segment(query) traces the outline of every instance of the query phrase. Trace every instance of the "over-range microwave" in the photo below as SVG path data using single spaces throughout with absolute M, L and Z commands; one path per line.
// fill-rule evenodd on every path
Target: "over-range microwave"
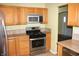
M 28 16 L 27 17 L 27 23 L 42 23 L 43 21 L 43 16 L 35 15 L 30 15 Z

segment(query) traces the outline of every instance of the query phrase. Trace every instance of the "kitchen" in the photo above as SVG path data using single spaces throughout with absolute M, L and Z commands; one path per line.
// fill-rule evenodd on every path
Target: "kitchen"
M 3 4 L 4 5 L 0 5 L 0 9 L 1 13 L 0 12 L 1 20 L 2 20 L 1 23 L 1 28 L 3 27 L 2 31 L 3 30 L 5 30 L 4 34 L 1 30 L 1 34 L 3 34 L 2 36 L 1 43 L 2 41 L 1 45 L 1 51 L 0 55 L 16 56 L 26 56 L 33 55 L 37 55 L 41 53 L 44 53 L 49 50 L 51 45 L 50 46 L 50 38 L 51 36 L 50 29 L 48 29 L 46 30 L 45 26 L 47 23 L 48 22 L 47 17 L 47 8 L 33 7 L 16 6 L 11 6 Z M 4 25 L 2 22 L 4 19 Z M 4 40 L 2 40 L 3 38 L 4 37 L 5 37 Z M 48 37 L 49 39 L 47 39 Z
M 59 4 L 61 3 L 57 4 L 58 3 L 54 4 L 53 3 L 49 4 L 50 3 L 44 4 L 40 3 L 34 4 L 29 3 L 25 4 L 19 3 L 20 4 L 13 3 L 15 4 L 4 4 L 6 3 L 0 5 L 1 16 L 0 14 L 2 20 L 3 18 L 5 23 L 4 30 L 5 28 L 5 33 L 3 34 L 6 34 L 5 39 L 6 37 L 5 41 L 6 41 L 4 48 L 3 47 L 2 45 L 1 48 L 2 48 L 1 51 L 2 49 L 1 53 L 2 51 L 1 55 L 16 56 L 21 56 L 38 55 L 39 57 L 39 54 L 43 53 L 50 52 L 52 56 L 57 55 L 58 52 L 59 52 L 59 48 L 58 50 L 57 48 L 58 36 L 58 10 L 59 12 L 58 7 L 60 6 L 67 5 L 63 3 Z M 74 20 L 71 24 L 71 19 L 68 24 L 69 26 L 73 26 L 76 27 L 73 25 L 78 24 L 76 23 L 74 24 Z M 78 33 L 76 29 L 76 31 L 75 30 L 75 28 L 73 28 L 73 32 L 74 30 L 76 33 Z M 1 43 L 4 44 L 4 43 L 5 42 Z M 60 43 L 59 41 L 58 45 Z M 75 37 L 74 39 L 76 39 Z M 34 50 L 33 48 L 34 46 Z M 57 53 L 57 49 L 58 51 Z M 62 52 L 61 50 L 60 52 Z M 48 56 L 50 56 L 49 54 Z

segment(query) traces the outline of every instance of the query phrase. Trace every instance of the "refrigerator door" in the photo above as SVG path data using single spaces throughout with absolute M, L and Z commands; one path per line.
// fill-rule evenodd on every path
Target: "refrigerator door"
M 72 36 L 72 28 L 71 28 L 67 26 L 67 22 L 68 18 L 67 20 L 68 16 L 67 18 L 67 12 L 61 12 L 63 13 L 59 13 L 59 18 L 58 29 L 58 33 L 64 35 L 68 36 Z
M 7 38 L 6 33 L 4 24 L 4 20 L 1 13 L 0 15 L 0 55 L 6 55 L 6 51 L 4 50 L 6 50 L 5 46 L 6 36 Z
M 59 12 L 58 25 L 58 41 L 69 40 L 67 39 L 72 39 L 72 29 L 73 31 L 72 27 L 68 27 L 67 24 L 68 17 L 67 16 L 67 12 L 61 12 L 60 14 Z
M 65 35 L 66 31 L 65 32 L 66 28 L 66 24 L 67 18 L 67 13 L 61 12 L 63 13 L 59 13 L 59 19 L 58 28 L 59 26 L 58 31 L 59 33 Z

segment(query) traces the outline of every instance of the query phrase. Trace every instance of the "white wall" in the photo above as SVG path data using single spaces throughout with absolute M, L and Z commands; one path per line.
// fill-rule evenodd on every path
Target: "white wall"
M 56 53 L 57 47 L 58 34 L 58 6 L 63 5 L 65 4 L 59 4 L 53 3 L 51 4 L 46 4 L 46 6 L 48 9 L 48 27 L 51 28 L 51 52 Z

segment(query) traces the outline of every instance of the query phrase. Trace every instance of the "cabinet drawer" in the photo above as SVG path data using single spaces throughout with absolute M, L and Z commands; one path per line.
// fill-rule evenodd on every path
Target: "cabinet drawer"
M 19 44 L 23 46 L 28 46 L 29 45 L 29 41 L 27 40 L 19 40 Z
M 29 36 L 19 36 L 18 38 L 21 40 L 29 40 Z

